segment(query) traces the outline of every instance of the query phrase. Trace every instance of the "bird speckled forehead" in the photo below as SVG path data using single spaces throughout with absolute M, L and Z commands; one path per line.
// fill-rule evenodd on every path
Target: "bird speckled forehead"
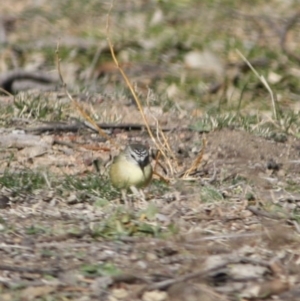
M 130 144 L 129 146 L 131 149 L 132 150 L 141 156 L 145 156 L 148 155 L 149 151 L 149 149 L 145 146 L 141 144 Z

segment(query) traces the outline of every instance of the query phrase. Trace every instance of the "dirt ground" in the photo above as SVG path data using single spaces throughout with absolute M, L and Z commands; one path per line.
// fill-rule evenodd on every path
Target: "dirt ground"
M 1 254 L 2 292 L 3 300 L 65 300 L 190 300 L 236 300 L 234 296 L 238 293 L 240 300 L 261 299 L 271 300 L 271 296 L 279 295 L 281 300 L 297 300 L 298 293 L 299 229 L 297 218 L 300 196 L 293 188 L 299 184 L 299 139 L 288 136 L 283 143 L 253 135 L 242 130 L 228 129 L 216 130 L 203 134 L 183 128 L 167 134 L 182 169 L 188 167 L 201 149 L 201 141 L 206 141 L 202 160 L 196 171 L 186 179 L 178 178 L 162 189 L 157 186 L 157 179 L 146 189 L 147 205 L 133 199 L 134 207 L 129 209 L 119 203 L 120 194 L 104 194 L 102 186 L 79 188 L 75 185 L 68 189 L 61 187 L 61 183 L 67 175 L 82 182 L 91 181 L 90 176 L 103 180 L 108 185 L 106 173 L 99 175 L 92 164 L 94 159 L 102 159 L 103 163 L 109 156 L 109 144 L 96 139 L 98 135 L 85 128 L 73 133 L 56 129 L 56 133 L 47 132 L 33 135 L 31 130 L 43 127 L 34 122 L 23 126 L 28 129 L 26 133 L 6 128 L 1 134 L 1 142 L 11 139 L 12 132 L 16 137 L 2 155 L 2 166 L 3 172 L 8 167 L 14 171 L 2 178 L 1 207 Z M 12 189 L 5 187 L 4 177 L 24 178 L 24 170 L 39 171 L 46 180 L 38 188 L 30 189 L 34 182 L 19 182 L 20 187 Z M 139 131 L 118 131 L 113 133 L 114 141 L 145 139 L 145 135 Z M 27 145 L 20 145 L 22 136 L 26 138 Z M 17 120 L 18 129 L 23 121 Z M 98 202 L 105 197 L 107 202 Z

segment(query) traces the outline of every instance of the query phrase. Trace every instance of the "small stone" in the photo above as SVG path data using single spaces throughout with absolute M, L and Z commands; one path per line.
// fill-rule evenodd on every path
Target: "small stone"
M 67 204 L 72 205 L 72 204 L 76 204 L 78 202 L 76 194 L 71 194 L 67 199 Z
M 112 296 L 117 299 L 120 300 L 121 300 L 125 299 L 128 295 L 128 291 L 124 289 L 113 289 L 112 292 Z
M 140 268 L 145 269 L 147 268 L 147 263 L 143 261 L 138 261 L 137 264 Z
M 146 259 L 149 261 L 153 261 L 157 260 L 157 258 L 156 254 L 152 253 L 147 253 L 146 255 Z
M 9 207 L 9 203 L 10 201 L 8 197 L 4 195 L 1 195 L 0 198 L 0 209 L 4 209 L 8 207 Z
M 142 297 L 142 300 L 145 301 L 162 301 L 167 300 L 168 296 L 166 292 L 160 291 L 152 291 L 148 292 L 145 292 Z

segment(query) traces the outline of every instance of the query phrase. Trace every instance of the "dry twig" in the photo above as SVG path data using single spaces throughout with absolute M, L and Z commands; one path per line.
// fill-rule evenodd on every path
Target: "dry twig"
M 202 148 L 198 155 L 197 156 L 194 160 L 191 167 L 184 173 L 183 178 L 187 178 L 193 171 L 197 169 L 197 168 L 201 162 L 203 157 L 206 145 L 206 140 L 207 139 L 203 138 L 202 143 Z
M 280 220 L 284 219 L 287 217 L 281 216 L 275 213 L 271 213 L 264 210 L 258 207 L 254 206 L 249 206 L 246 208 L 254 214 L 258 216 L 266 217 L 271 219 Z
M 272 263 L 266 261 L 253 259 L 244 257 L 238 257 L 236 258 L 231 258 L 220 264 L 212 268 L 208 269 L 203 269 L 172 279 L 165 280 L 157 283 L 152 284 L 146 287 L 143 291 L 152 290 L 157 290 L 166 289 L 170 286 L 177 283 L 182 282 L 184 282 L 195 278 L 199 278 L 202 279 L 209 276 L 209 275 L 222 269 L 227 267 L 229 265 L 243 263 L 247 264 L 260 265 L 270 269 L 270 272 L 272 272 Z
M 99 134 L 109 140 L 111 144 L 115 145 L 115 144 L 111 138 L 105 133 L 89 115 L 73 97 L 72 97 L 67 88 L 67 85 L 64 80 L 62 74 L 60 66 L 59 49 L 59 43 L 57 43 L 56 56 L 57 68 L 61 82 L 62 82 L 64 90 L 66 94 L 69 99 L 84 118 L 90 123 L 97 129 Z
M 170 171 L 173 171 L 172 165 L 168 156 L 166 152 L 166 149 L 170 149 L 170 147 L 167 141 L 165 141 L 167 148 L 163 145 L 158 143 L 153 134 L 146 117 L 143 108 L 139 99 L 128 77 L 120 65 L 116 57 L 114 50 L 114 48 L 109 36 L 110 20 L 110 14 L 113 7 L 113 2 L 111 2 L 111 5 L 109 11 L 107 15 L 106 32 L 107 39 L 113 60 L 117 68 L 121 74 L 135 101 L 141 115 L 146 128 L 150 137 L 155 145 L 160 151 L 162 155 L 165 159 L 169 167 Z
M 63 270 L 56 268 L 58 269 L 48 269 L 32 268 L 16 266 L 4 265 L 0 265 L 0 270 L 10 271 L 15 272 L 27 273 L 42 274 L 46 274 L 54 276 L 57 276 Z

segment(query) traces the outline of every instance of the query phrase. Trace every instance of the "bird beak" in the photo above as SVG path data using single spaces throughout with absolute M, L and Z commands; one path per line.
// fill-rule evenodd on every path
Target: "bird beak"
M 144 177 L 145 177 L 144 169 L 145 167 L 143 163 L 144 162 L 139 162 L 139 165 L 143 173 Z

